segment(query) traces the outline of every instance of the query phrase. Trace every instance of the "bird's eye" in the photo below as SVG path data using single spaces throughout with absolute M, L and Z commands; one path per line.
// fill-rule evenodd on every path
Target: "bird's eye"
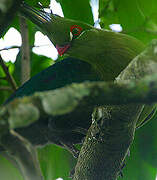
M 74 37 L 78 36 L 82 31 L 83 30 L 82 27 L 81 27 L 77 25 L 74 25 L 70 27 L 70 31 Z
M 79 30 L 76 26 L 75 28 L 73 28 L 71 32 L 72 32 L 73 36 L 74 34 L 75 36 L 80 34 L 80 28 Z

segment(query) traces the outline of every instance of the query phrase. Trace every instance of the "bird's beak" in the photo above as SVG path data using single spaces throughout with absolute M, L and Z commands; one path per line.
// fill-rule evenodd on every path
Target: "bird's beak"
M 46 27 L 47 27 L 46 24 L 50 25 L 49 24 L 50 21 L 51 23 L 51 18 L 53 17 L 52 14 L 47 13 L 41 10 L 37 10 L 34 8 L 30 6 L 23 2 L 21 5 L 22 10 L 21 11 L 22 15 L 23 13 L 24 15 L 29 17 L 32 21 L 33 22 L 39 26 L 42 30 L 47 30 Z M 62 46 L 56 45 L 56 48 L 60 56 L 62 56 L 70 47 L 70 43 L 68 44 L 66 44 Z M 72 35 L 69 37 L 71 38 L 70 41 L 72 40 Z
M 60 56 L 61 56 L 70 48 L 70 44 L 67 44 L 63 46 L 56 45 L 56 48 Z

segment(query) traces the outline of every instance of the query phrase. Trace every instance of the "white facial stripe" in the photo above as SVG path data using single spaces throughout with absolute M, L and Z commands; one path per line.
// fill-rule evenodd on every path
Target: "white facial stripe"
M 72 41 L 73 37 L 73 35 L 71 31 L 70 33 L 70 41 Z

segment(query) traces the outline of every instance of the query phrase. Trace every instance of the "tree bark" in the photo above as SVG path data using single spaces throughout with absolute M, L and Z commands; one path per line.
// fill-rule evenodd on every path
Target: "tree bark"
M 143 104 L 130 104 L 132 105 L 110 106 L 106 106 L 97 108 L 93 114 L 92 124 L 89 130 L 81 150 L 75 169 L 74 180 L 98 180 L 116 180 L 121 173 L 124 163 L 125 158 L 128 153 L 130 145 L 133 141 L 136 127 L 136 123 L 143 109 Z M 117 84 L 123 81 L 130 83 L 130 80 L 138 80 L 144 77 L 153 73 L 157 72 L 157 58 L 155 48 L 157 44 L 155 40 L 150 47 L 144 51 L 141 55 L 137 56 L 119 76 L 116 80 Z
M 21 30 L 22 42 L 22 52 L 21 67 L 21 84 L 22 84 L 27 81 L 30 77 L 30 50 L 29 41 L 28 32 L 28 28 L 26 19 L 24 17 L 20 16 L 20 26 Z

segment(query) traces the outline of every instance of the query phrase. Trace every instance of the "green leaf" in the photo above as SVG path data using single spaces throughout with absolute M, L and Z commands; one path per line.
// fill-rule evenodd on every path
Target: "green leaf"
M 65 17 L 68 18 L 76 20 L 79 20 L 87 23 L 93 25 L 94 23 L 93 16 L 90 4 L 90 1 L 88 0 L 74 0 L 76 1 L 72 0 L 58 0 L 56 1 L 60 3 Z
M 52 59 L 45 56 L 34 54 L 36 53 L 31 52 L 30 56 L 31 66 L 31 77 L 33 76 L 44 69 L 45 69 L 54 63 L 54 61 Z M 21 69 L 21 50 L 20 50 L 17 56 L 15 63 L 15 67 L 14 74 L 13 74 L 16 81 L 18 85 L 20 85 Z
M 156 121 L 156 117 L 154 117 L 151 121 L 139 129 L 137 130 L 133 144 L 130 149 L 130 157 L 126 158 L 128 159 L 126 162 L 126 166 L 124 169 L 124 180 L 133 180 L 131 179 L 137 180 L 141 180 L 139 179 L 146 180 L 155 180 L 156 176 L 157 160 L 157 145 L 156 141 L 157 137 L 156 127 L 157 123 Z
M 152 166 L 152 167 L 157 168 L 157 137 L 157 133 L 156 129 L 157 125 L 157 113 L 154 118 L 147 124 L 143 127 L 144 128 L 139 129 L 138 140 L 138 144 L 139 154 L 141 158 L 142 159 L 147 163 Z
M 123 28 L 123 32 L 134 36 L 146 43 L 152 41 L 150 40 L 156 37 L 153 33 L 146 32 L 148 31 L 146 31 L 148 24 L 150 28 L 150 17 L 155 13 L 156 15 L 157 9 L 157 1 L 155 0 L 146 1 L 148 0 L 141 1 L 143 0 L 132 0 L 134 1 L 125 0 L 117 1 L 119 0 L 114 0 L 114 8 L 115 10 L 120 23 L 121 24 Z
M 19 171 L 7 160 L 1 155 L 0 156 L 0 176 L 2 180 L 23 180 L 23 179 Z
M 54 61 L 52 59 L 42 55 L 38 55 L 32 52 L 31 55 L 31 76 L 33 76 L 41 71 L 45 69 L 54 63 Z
M 48 7 L 50 3 L 50 0 L 39 0 L 41 1 L 37 0 L 31 0 L 33 1 L 28 0 L 25 0 L 25 2 L 32 6 L 37 6 L 39 2 L 41 3 L 43 7 Z
M 157 1 L 155 0 L 149 0 L 151 1 L 143 0 L 135 0 L 131 1 L 127 0 L 120 0 L 122 1 L 116 0 L 111 1 L 107 0 L 100 0 L 99 3 L 99 17 L 101 21 L 100 22 L 101 27 L 108 29 L 110 24 L 121 24 L 123 29 L 123 33 L 129 34 L 137 38 L 146 43 L 150 42 L 152 39 L 156 38 L 157 30 Z
M 156 168 L 154 168 L 149 164 L 143 160 L 140 156 L 137 144 L 138 140 L 139 140 L 138 137 L 135 136 L 135 139 L 133 144 L 131 148 L 130 149 L 130 157 L 127 158 L 126 162 L 126 166 L 124 168 L 124 176 L 123 180 L 155 180 L 156 176 Z M 120 178 L 118 179 L 120 180 Z
M 114 24 L 118 24 L 120 23 L 118 17 L 114 8 L 114 6 L 113 1 L 105 0 L 100 0 L 99 3 L 99 11 L 100 25 L 101 27 L 106 29 L 110 29 L 109 26 L 109 25 Z
M 40 166 L 42 170 L 43 174 L 45 178 L 45 180 L 54 180 L 59 177 L 64 179 L 68 179 L 70 170 L 72 169 L 73 161 L 75 160 L 72 160 L 73 158 L 66 150 L 55 145 L 49 145 L 43 148 L 38 148 L 38 155 L 40 163 Z

